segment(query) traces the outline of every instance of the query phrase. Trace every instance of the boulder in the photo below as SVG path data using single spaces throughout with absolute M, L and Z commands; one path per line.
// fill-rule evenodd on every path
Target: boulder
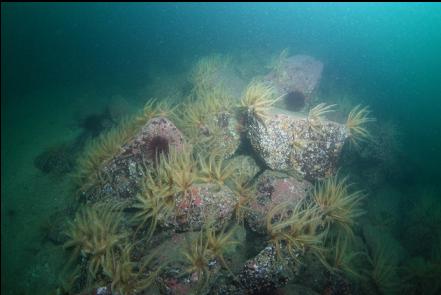
M 268 212 L 278 204 L 288 201 L 296 203 L 302 200 L 306 197 L 308 191 L 311 187 L 310 183 L 304 180 L 299 179 L 295 177 L 289 176 L 283 173 L 269 170 L 267 170 L 259 176 L 256 183 L 257 193 L 256 197 L 250 202 L 249 206 L 251 210 L 248 210 L 246 216 L 246 220 L 251 229 L 257 232 L 264 234 L 265 232 L 265 217 Z
M 341 150 L 349 134 L 345 125 L 333 121 L 323 120 L 319 125 L 310 123 L 305 115 L 274 108 L 270 113 L 267 119 L 264 123 L 251 116 L 247 118 L 247 135 L 254 150 L 265 163 L 270 168 L 274 170 L 291 171 L 298 173 L 306 179 L 312 181 L 325 177 L 334 173 Z
M 176 204 L 172 215 L 165 219 L 160 220 L 159 223 L 164 227 L 171 227 L 179 231 L 200 230 L 205 223 L 210 222 L 214 222 L 214 226 L 219 229 L 232 217 L 237 200 L 236 196 L 229 187 L 209 183 L 207 184 L 193 184 L 188 194 L 184 196 L 181 194 L 176 196 Z
M 291 259 L 278 259 L 275 248 L 271 246 L 267 246 L 256 256 L 246 262 L 239 276 L 240 284 L 243 290 L 243 294 L 271 294 L 277 289 L 287 284 L 290 280 L 294 278 L 299 266 L 294 265 Z
M 281 58 L 272 71 L 264 77 L 264 81 L 274 87 L 279 96 L 284 95 L 282 102 L 287 109 L 294 110 L 297 106 L 299 110 L 310 98 L 313 91 L 316 87 L 321 77 L 323 66 L 321 62 L 310 56 L 306 55 L 295 55 L 287 58 Z
M 156 151 L 167 150 L 172 147 L 178 150 L 183 148 L 184 137 L 179 129 L 169 120 L 163 117 L 157 117 L 148 121 L 130 141 L 121 147 L 121 152 L 103 165 L 100 172 L 102 179 L 99 183 L 87 191 L 83 193 L 87 201 L 92 202 L 109 199 L 121 201 L 133 201 L 140 188 L 140 182 L 144 176 L 148 167 L 154 164 Z
M 282 59 L 275 69 L 272 70 L 269 74 L 265 76 L 265 80 L 272 84 L 281 94 L 297 91 L 301 92 L 306 96 L 310 95 L 316 87 L 322 74 L 323 68 L 323 63 L 308 55 L 296 55 L 283 59 Z

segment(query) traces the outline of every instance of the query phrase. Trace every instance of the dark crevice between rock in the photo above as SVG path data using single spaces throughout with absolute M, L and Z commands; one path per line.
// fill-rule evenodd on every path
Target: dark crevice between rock
M 302 92 L 298 91 L 294 91 L 287 93 L 284 98 L 285 103 L 286 107 L 289 111 L 295 111 L 297 112 L 301 110 L 305 107 L 306 99 L 305 95 Z

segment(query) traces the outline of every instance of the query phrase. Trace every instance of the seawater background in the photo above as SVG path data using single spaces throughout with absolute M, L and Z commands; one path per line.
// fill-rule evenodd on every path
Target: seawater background
M 79 134 L 78 117 L 102 111 L 113 95 L 121 95 L 138 108 L 153 92 L 154 85 L 173 86 L 199 57 L 214 53 L 237 54 L 248 52 L 269 56 L 289 46 L 290 52 L 312 55 L 325 64 L 323 81 L 348 89 L 369 104 L 378 119 L 394 121 L 399 130 L 405 157 L 401 164 L 407 172 L 404 182 L 389 184 L 402 194 L 411 191 L 415 199 L 419 199 L 418 191 L 432 190 L 441 202 L 440 176 L 441 156 L 441 4 L 427 4 L 196 4 L 101 3 L 97 4 L 24 4 L 2 3 L 1 82 L 2 135 L 1 154 L 2 187 L 1 192 L 2 293 L 11 294 L 46 294 L 62 251 L 57 247 L 42 242 L 40 227 L 51 213 L 65 205 L 71 197 L 67 191 L 68 181 L 47 176 L 33 166 L 34 158 L 51 145 L 74 138 Z

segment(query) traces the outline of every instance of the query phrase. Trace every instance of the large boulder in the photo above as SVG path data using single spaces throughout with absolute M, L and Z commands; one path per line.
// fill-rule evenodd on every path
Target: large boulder
M 265 217 L 267 213 L 277 205 L 284 202 L 288 202 L 296 203 L 301 201 L 306 197 L 311 185 L 309 182 L 275 171 L 267 170 L 258 177 L 256 184 L 257 193 L 255 198 L 250 202 L 249 206 L 251 210 L 247 211 L 246 220 L 251 229 L 257 232 L 264 234 L 265 232 Z
M 297 110 L 302 108 L 305 103 L 309 100 L 321 77 L 323 68 L 323 64 L 319 61 L 310 56 L 304 55 L 296 55 L 286 58 L 280 58 L 277 64 L 271 72 L 264 77 L 264 81 L 273 86 L 279 96 L 284 96 L 280 103 L 286 108 L 292 110 Z
M 100 200 L 133 201 L 136 195 L 140 190 L 140 183 L 146 172 L 149 166 L 154 165 L 156 152 L 163 152 L 171 148 L 179 150 L 183 149 L 184 138 L 181 132 L 171 121 L 163 117 L 157 117 L 148 121 L 130 141 L 121 147 L 121 151 L 109 161 L 103 165 L 100 171 L 101 181 L 87 191 L 83 193 L 87 201 L 94 202 Z
M 180 194 L 176 196 L 176 204 L 172 214 L 165 219 L 159 220 L 159 223 L 164 227 L 171 227 L 179 231 L 197 230 L 201 229 L 203 225 L 209 222 L 214 222 L 214 226 L 219 229 L 232 217 L 237 200 L 236 196 L 228 186 L 221 186 L 214 184 L 208 183 L 206 184 L 193 184 L 189 191 L 186 195 Z
M 298 271 L 299 265 L 295 265 L 291 259 L 278 259 L 275 248 L 271 246 L 267 246 L 256 256 L 246 262 L 239 276 L 240 284 L 243 290 L 243 294 L 272 294 L 276 289 L 285 285 L 296 276 L 296 272 Z
M 310 123 L 305 115 L 278 109 L 273 109 L 264 123 L 251 116 L 247 119 L 247 135 L 254 150 L 266 164 L 270 168 L 274 170 L 291 171 L 295 171 L 310 181 L 325 177 L 335 172 L 337 161 L 344 143 L 349 134 L 345 125 L 333 121 L 323 120 L 319 125 Z

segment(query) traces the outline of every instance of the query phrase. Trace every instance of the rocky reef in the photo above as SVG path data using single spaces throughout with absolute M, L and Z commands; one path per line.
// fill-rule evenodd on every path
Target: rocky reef
M 262 79 L 254 79 L 238 98 L 243 81 L 238 82 L 219 58 L 201 60 L 192 71 L 193 88 L 190 95 L 182 101 L 149 101 L 140 114 L 92 142 L 79 158 L 76 176 L 76 191 L 80 201 L 78 214 L 67 223 L 64 246 L 71 254 L 67 267 L 71 284 L 62 288 L 70 294 L 208 294 L 273 294 L 290 282 L 306 282 L 312 268 L 321 269 L 320 283 L 307 287 L 323 294 L 347 294 L 343 293 L 325 293 L 344 285 L 346 293 L 351 284 L 328 284 L 330 275 L 338 275 L 343 283 L 350 267 L 340 261 L 334 263 L 333 250 L 346 251 L 346 241 L 353 237 L 356 220 L 361 214 L 362 195 L 336 173 L 343 145 L 358 134 L 365 135 L 366 111 L 354 114 L 358 121 L 344 124 L 325 119 L 331 107 L 321 104 L 305 113 L 273 107 L 284 97 L 286 104 L 297 104 L 303 108 L 305 102 L 290 102 L 285 100 L 309 99 L 320 79 L 323 65 L 312 57 L 298 55 L 281 58 L 275 67 Z
M 136 195 L 139 191 L 139 182 L 150 166 L 154 165 L 157 153 L 167 153 L 171 147 L 181 151 L 183 143 L 183 136 L 173 123 L 166 118 L 160 117 L 156 117 L 147 122 L 133 138 L 126 144 L 120 147 L 120 151 L 97 171 L 100 176 L 100 180 L 83 192 L 81 193 L 88 202 L 95 202 L 107 199 L 115 201 L 122 201 L 124 200 L 133 201 Z

